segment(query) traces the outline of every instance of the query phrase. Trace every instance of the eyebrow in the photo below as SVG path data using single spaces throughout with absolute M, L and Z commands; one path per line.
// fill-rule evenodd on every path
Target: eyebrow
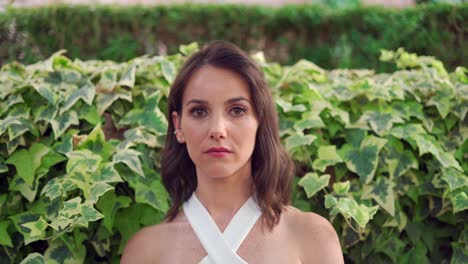
M 241 101 L 245 101 L 249 103 L 251 102 L 247 99 L 241 96 L 241 97 L 232 98 L 227 100 L 225 103 L 225 105 L 227 105 L 235 103 Z M 190 104 L 199 104 L 206 105 L 210 104 L 207 101 L 199 99 L 191 99 L 185 104 L 186 106 Z

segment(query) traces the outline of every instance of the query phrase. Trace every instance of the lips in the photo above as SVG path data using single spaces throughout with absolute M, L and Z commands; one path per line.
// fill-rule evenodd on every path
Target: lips
M 228 149 L 223 147 L 214 147 L 209 149 L 204 153 L 231 153 L 233 152 Z

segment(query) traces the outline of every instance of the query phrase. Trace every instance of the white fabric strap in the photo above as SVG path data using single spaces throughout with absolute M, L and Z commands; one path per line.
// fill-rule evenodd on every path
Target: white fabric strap
M 234 216 L 222 234 L 212 217 L 193 192 L 190 199 L 183 204 L 183 209 L 186 216 L 194 231 L 208 254 L 199 264 L 247 264 L 236 252 L 245 238 L 253 227 L 261 215 L 261 211 L 257 204 L 251 196 Z

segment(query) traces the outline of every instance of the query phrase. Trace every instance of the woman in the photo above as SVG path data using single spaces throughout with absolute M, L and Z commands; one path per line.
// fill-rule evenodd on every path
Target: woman
M 170 123 L 162 160 L 162 175 L 164 184 L 171 197 L 172 205 L 163 223 L 142 229 L 129 240 L 122 257 L 122 263 L 321 263 L 343 263 L 343 258 L 337 234 L 327 220 L 314 213 L 305 213 L 289 205 L 289 200 L 294 165 L 281 144 L 279 137 L 277 115 L 272 97 L 262 72 L 247 54 L 232 44 L 218 41 L 209 44 L 191 56 L 182 67 L 172 87 L 168 98 Z

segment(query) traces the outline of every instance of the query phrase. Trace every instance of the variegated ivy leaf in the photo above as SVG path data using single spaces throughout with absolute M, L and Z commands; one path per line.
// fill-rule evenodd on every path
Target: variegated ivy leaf
M 114 189 L 115 188 L 111 186 L 106 183 L 102 182 L 97 182 L 92 185 L 89 192 L 90 194 L 88 199 L 86 200 L 93 204 L 97 202 L 100 196 L 101 196 L 107 192 Z
M 313 112 L 306 112 L 302 114 L 302 118 L 298 121 L 294 123 L 294 128 L 299 131 L 302 131 L 306 129 L 315 128 L 320 128 L 325 127 L 325 125 L 322 121 L 319 115 L 321 113 Z
M 139 157 L 141 153 L 135 150 L 131 149 L 125 149 L 114 154 L 113 159 L 113 164 L 122 163 L 126 164 L 131 170 L 142 176 L 144 176 L 141 163 Z
M 336 194 L 341 195 L 345 195 L 349 192 L 350 186 L 350 181 L 347 181 L 343 182 L 337 182 L 333 184 L 333 189 Z
M 441 173 L 442 175 L 442 179 L 448 184 L 450 192 L 451 191 L 453 191 L 459 188 L 463 187 L 468 186 L 468 176 L 457 170 L 451 167 L 447 168 L 443 168 Z
M 453 91 L 449 89 L 444 87 L 445 88 L 438 89 L 435 91 L 435 95 L 431 97 L 431 98 L 427 104 L 428 106 L 435 105 L 442 118 L 445 118 L 448 114 L 455 104 Z
M 151 148 L 162 147 L 162 145 L 158 144 L 158 141 L 157 136 L 149 132 L 143 127 L 137 127 L 135 128 L 129 129 L 124 132 L 125 140 L 120 143 L 118 147 L 119 150 L 122 150 L 130 148 L 136 145 L 137 144 L 144 144 Z
M 105 70 L 101 73 L 101 77 L 99 81 L 96 85 L 96 89 L 98 93 L 112 93 L 114 90 L 117 84 L 117 72 L 113 70 Z
M 69 159 L 66 166 L 66 173 L 70 174 L 75 171 L 82 172 L 95 172 L 102 160 L 101 156 L 94 153 L 87 149 L 82 150 L 78 150 L 67 153 L 66 155 Z
M 385 146 L 385 148 L 389 154 L 386 157 L 386 162 L 388 166 L 389 172 L 391 178 L 398 177 L 403 174 L 411 168 L 416 169 L 418 168 L 418 161 L 414 155 L 412 151 L 404 149 L 402 142 L 391 137 Z
M 132 95 L 131 91 L 129 91 L 123 88 L 118 87 L 111 93 L 99 93 L 96 97 L 96 105 L 99 115 L 101 115 L 116 101 L 120 99 L 130 102 L 132 102 Z
M 86 248 L 83 243 L 83 235 L 77 235 L 73 236 L 62 236 L 58 239 L 51 240 L 47 249 L 44 253 L 44 257 L 47 264 L 77 264 L 84 263 L 86 255 Z
M 8 131 L 9 139 L 12 140 L 24 134 L 24 133 L 29 132 L 35 136 L 38 137 L 40 133 L 39 132 L 38 128 L 29 120 L 24 118 L 20 118 L 18 119 L 19 123 L 15 123 L 11 124 L 8 128 Z
M 136 65 L 132 64 L 128 66 L 128 67 L 123 73 L 121 78 L 118 84 L 121 86 L 125 86 L 133 89 L 135 82 Z
M 127 196 L 116 196 L 115 192 L 107 192 L 100 198 L 96 206 L 101 211 L 104 216 L 103 221 L 104 225 L 108 231 L 112 232 L 112 229 L 116 212 L 121 208 L 125 208 L 129 207 L 132 200 Z
M 119 125 L 126 125 L 137 124 L 143 127 L 149 131 L 154 133 L 157 135 L 164 135 L 166 132 L 168 124 L 166 118 L 159 108 L 158 104 L 161 97 L 159 90 L 147 98 L 143 108 L 134 108 L 129 112 L 120 120 Z
M 161 69 L 164 77 L 170 85 L 172 84 L 175 78 L 176 74 L 176 70 L 174 65 L 171 61 L 164 59 L 165 60 L 161 60 L 160 65 L 161 65 Z
M 0 102 L 0 116 L 4 114 L 6 112 L 14 105 L 20 103 L 24 103 L 24 100 L 21 94 L 17 95 L 16 94 L 12 94 L 10 95 L 9 95 L 6 101 L 4 101 Z
M 313 165 L 312 165 L 314 169 L 323 172 L 327 167 L 343 161 L 336 151 L 336 146 L 332 145 L 328 146 L 324 145 L 319 147 L 317 156 L 318 155 L 317 159 L 314 160 Z
M 357 122 L 360 123 L 364 121 L 369 123 L 372 130 L 376 132 L 378 135 L 383 136 L 392 128 L 394 123 L 404 123 L 404 120 L 399 116 L 395 114 L 397 113 L 388 107 L 383 108 L 379 107 L 377 109 L 365 111 L 361 117 Z
M 41 237 L 41 238 L 45 237 L 45 231 L 48 225 L 46 221 L 41 216 L 39 219 L 39 220 L 32 222 L 24 223 L 21 225 L 29 229 L 30 229 L 30 237 L 32 238 L 37 237 Z
M 468 189 L 466 186 L 465 188 L 459 189 L 448 195 L 448 196 L 452 203 L 453 209 L 454 214 L 468 209 Z
M 16 117 L 12 116 L 7 116 L 5 119 L 1 120 L 0 121 L 0 135 L 2 135 L 12 124 L 16 124 L 20 125 L 21 123 Z
M 13 222 L 15 226 L 17 231 L 18 231 L 23 235 L 24 239 L 24 241 L 26 245 L 32 242 L 43 239 L 45 237 L 45 233 L 44 232 L 44 236 L 40 236 L 32 237 L 30 233 L 30 229 L 26 227 L 23 226 L 23 224 L 31 222 L 35 222 L 39 220 L 41 216 L 40 215 L 28 212 L 26 212 L 15 215 L 9 217 Z
M 349 138 L 351 143 L 346 144 L 342 146 L 338 153 L 347 166 L 349 170 L 358 174 L 360 177 L 361 182 L 367 184 L 371 182 L 373 178 L 378 165 L 378 154 L 387 141 L 384 139 L 372 136 L 361 137 L 366 134 L 359 132 L 352 132 L 351 138 Z
M 135 198 L 137 203 L 142 203 L 147 204 L 159 211 L 166 213 L 169 208 L 168 195 L 164 187 L 160 181 L 154 177 L 146 177 L 146 179 L 151 179 L 150 183 L 138 182 L 135 188 Z
M 115 147 L 111 144 L 106 141 L 105 136 L 100 124 L 98 124 L 91 132 L 86 138 L 83 142 L 79 143 L 76 148 L 78 150 L 89 150 L 94 153 L 99 154 L 104 161 L 108 160 L 108 159 L 115 151 Z
M 306 193 L 308 198 L 312 197 L 314 195 L 319 191 L 328 186 L 330 178 L 330 175 L 326 174 L 324 174 L 320 176 L 315 173 L 308 173 L 302 177 L 298 184 L 299 185 L 303 187 Z
M 53 84 L 44 82 L 40 82 L 36 83 L 31 83 L 31 86 L 36 90 L 38 94 L 44 98 L 52 105 L 56 105 L 60 98 L 59 97 L 55 92 L 53 86 Z
M 96 221 L 104 217 L 100 212 L 95 209 L 94 208 L 92 204 L 87 201 L 81 207 L 81 211 L 80 213 L 82 217 L 81 216 L 80 222 L 85 223 Z
M 362 198 L 365 199 L 373 199 L 393 217 L 395 214 L 395 199 L 396 197 L 394 191 L 395 183 L 388 179 L 380 176 L 377 180 L 370 184 L 364 185 L 363 189 Z
M 98 172 L 93 175 L 93 181 L 98 182 L 106 183 L 117 182 L 121 182 L 123 181 L 120 176 L 116 169 L 114 167 L 114 163 L 112 162 L 107 162 L 101 164 L 99 169 Z
M 60 109 L 60 115 L 61 115 L 68 110 L 80 99 L 82 99 L 86 104 L 91 105 L 93 101 L 95 96 L 96 90 L 93 84 L 89 81 L 87 81 L 82 87 L 74 91 L 69 95 L 66 97 L 64 102 Z
M 303 112 L 307 110 L 305 106 L 302 104 L 297 104 L 293 105 L 292 103 L 286 101 L 281 98 L 276 98 L 275 101 L 276 103 L 285 113 L 293 111 L 296 112 Z
M 285 142 L 285 146 L 288 152 L 295 148 L 301 146 L 306 146 L 311 144 L 316 138 L 316 136 L 312 135 L 304 135 L 301 133 L 296 133 L 286 138 Z
M 363 230 L 368 223 L 373 217 L 377 211 L 379 206 L 368 207 L 362 204 L 358 204 L 354 199 L 348 198 L 341 198 L 337 199 L 331 196 L 332 195 L 327 195 L 329 198 L 326 197 L 326 202 L 325 206 L 328 208 L 332 208 L 331 214 L 335 215 L 339 213 L 346 218 L 351 218 L 355 220 Z
M 19 263 L 21 264 L 46 264 L 45 257 L 40 254 L 36 252 L 32 253 L 31 253 L 25 258 Z
M 417 144 L 419 149 L 419 155 L 421 156 L 427 153 L 431 154 L 441 163 L 444 168 L 452 167 L 462 171 L 462 169 L 460 165 L 453 155 L 453 154 L 448 153 L 439 145 L 437 141 L 433 139 L 430 135 L 418 135 L 416 139 Z
M 397 138 L 408 141 L 411 145 L 412 144 L 416 142 L 416 138 L 421 134 L 426 134 L 427 132 L 424 127 L 420 124 L 408 124 L 406 125 L 399 126 L 397 127 L 393 127 L 389 134 L 393 135 Z
M 79 125 L 79 122 L 78 117 L 75 111 L 69 111 L 59 116 L 53 120 L 51 122 L 52 129 L 54 133 L 54 137 L 56 141 L 70 126 L 75 125 Z

